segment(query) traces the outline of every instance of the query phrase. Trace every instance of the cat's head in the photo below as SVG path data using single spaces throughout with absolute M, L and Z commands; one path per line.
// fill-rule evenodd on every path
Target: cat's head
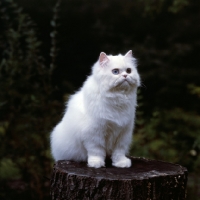
M 139 86 L 140 86 L 140 79 L 136 66 L 136 60 L 132 55 L 132 51 L 130 50 L 124 55 L 119 54 L 118 56 L 107 55 L 103 52 L 101 52 L 98 60 L 96 64 L 94 65 L 93 70 L 93 74 L 102 89 L 112 91 L 131 91 Z

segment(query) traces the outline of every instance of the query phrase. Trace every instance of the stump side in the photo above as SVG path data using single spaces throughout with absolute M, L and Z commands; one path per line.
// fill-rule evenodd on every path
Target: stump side
M 100 168 L 96 169 L 87 167 L 87 163 L 79 163 L 71 161 L 58 161 L 54 166 L 51 182 L 51 193 L 52 199 L 60 200 L 63 199 L 124 199 L 142 200 L 159 199 L 167 200 L 171 199 L 176 200 L 182 200 L 186 199 L 187 169 L 179 165 L 160 161 L 150 160 L 142 158 L 135 158 L 131 157 L 132 164 L 131 168 L 116 168 L 111 166 L 111 161 L 107 160 L 106 164 L 107 164 L 106 168 Z

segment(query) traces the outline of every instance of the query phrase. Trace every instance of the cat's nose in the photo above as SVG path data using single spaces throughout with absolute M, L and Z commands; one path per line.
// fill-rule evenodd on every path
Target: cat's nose
M 126 75 L 122 75 L 126 78 L 128 76 Z

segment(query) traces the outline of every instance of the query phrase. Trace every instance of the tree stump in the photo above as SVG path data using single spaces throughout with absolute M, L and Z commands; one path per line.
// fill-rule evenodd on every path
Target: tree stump
M 112 167 L 111 160 L 107 159 L 105 168 L 98 168 L 98 169 L 87 167 L 87 163 L 81 162 L 79 163 L 71 161 L 59 161 L 55 163 L 51 181 L 51 194 L 52 200 L 125 200 L 186 200 L 187 169 L 179 165 L 165 162 L 140 158 L 130 157 L 132 162 L 131 168 L 120 168 Z

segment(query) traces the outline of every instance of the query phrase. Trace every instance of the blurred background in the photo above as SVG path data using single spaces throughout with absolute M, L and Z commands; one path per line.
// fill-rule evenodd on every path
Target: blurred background
M 195 200 L 200 199 L 200 85 L 200 0 L 77 0 L 0 0 L 0 7 L 0 199 L 4 200 L 19 199 L 49 199 L 49 182 L 53 165 L 53 161 L 50 154 L 49 145 L 49 135 L 52 129 L 62 117 L 65 102 L 71 94 L 79 88 L 90 73 L 91 66 L 96 62 L 101 51 L 115 55 L 119 53 L 123 54 L 132 49 L 135 56 L 138 60 L 138 68 L 142 81 L 142 86 L 138 92 L 138 102 L 137 117 L 133 143 L 130 151 L 130 155 L 162 160 L 180 164 L 186 167 L 189 171 L 188 184 L 188 200 Z

